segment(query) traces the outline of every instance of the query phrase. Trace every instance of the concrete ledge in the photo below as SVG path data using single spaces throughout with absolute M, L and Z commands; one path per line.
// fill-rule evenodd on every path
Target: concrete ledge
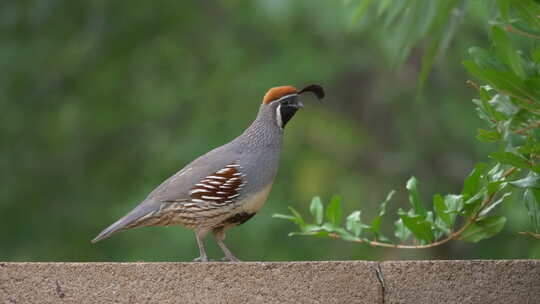
M 521 303 L 540 303 L 540 260 L 505 260 L 501 261 L 422 261 L 370 262 L 362 261 L 261 263 L 257 262 L 235 263 L 0 263 L 0 303 L 234 303 Z

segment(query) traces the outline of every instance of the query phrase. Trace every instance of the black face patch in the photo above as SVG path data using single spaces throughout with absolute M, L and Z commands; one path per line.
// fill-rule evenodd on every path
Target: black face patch
M 280 111 L 282 123 L 282 126 L 280 127 L 284 128 L 288 121 L 294 116 L 298 109 L 297 107 L 288 105 L 286 104 L 284 104 L 280 106 Z
M 247 221 L 257 213 L 252 213 L 240 212 L 242 213 L 238 213 L 226 219 L 226 220 L 222 223 L 226 225 L 233 224 L 239 225 L 244 223 Z

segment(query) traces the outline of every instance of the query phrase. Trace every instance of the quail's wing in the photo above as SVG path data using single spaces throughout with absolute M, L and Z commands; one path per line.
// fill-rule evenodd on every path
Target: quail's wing
M 239 195 L 239 191 L 244 185 L 244 175 L 241 168 L 237 163 L 238 157 L 230 157 L 233 156 L 239 156 L 232 153 L 225 153 L 214 150 L 200 157 L 188 165 L 183 169 L 168 179 L 159 186 L 148 196 L 147 200 L 157 201 L 162 203 L 173 202 L 190 202 L 202 204 L 223 204 L 231 202 Z

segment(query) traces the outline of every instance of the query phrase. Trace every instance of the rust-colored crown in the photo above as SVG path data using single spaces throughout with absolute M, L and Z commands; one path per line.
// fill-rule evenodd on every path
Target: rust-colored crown
M 280 87 L 275 87 L 270 89 L 265 95 L 263 99 L 263 104 L 267 104 L 274 100 L 278 99 L 286 95 L 293 94 L 298 92 L 296 88 L 292 86 L 278 86 Z

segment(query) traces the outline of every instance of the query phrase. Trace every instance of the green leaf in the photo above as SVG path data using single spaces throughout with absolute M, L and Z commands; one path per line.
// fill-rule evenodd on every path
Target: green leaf
M 488 171 L 487 174 L 488 180 L 495 181 L 500 181 L 505 170 L 500 163 L 497 163 L 493 168 Z
M 490 143 L 499 141 L 501 139 L 501 135 L 499 132 L 495 131 L 489 131 L 482 129 L 478 129 L 478 133 L 476 137 L 479 141 L 487 143 Z
M 395 222 L 395 236 L 400 240 L 403 242 L 407 240 L 410 236 L 411 234 L 410 230 L 406 227 L 405 226 L 401 218 Z
M 475 222 L 468 226 L 466 230 L 460 235 L 459 239 L 470 242 L 477 242 L 481 240 L 489 238 L 495 235 L 501 231 L 505 224 L 506 218 L 502 216 L 492 216 L 483 218 Z
M 508 94 L 515 96 L 514 101 L 525 107 L 538 109 L 540 105 L 532 101 L 540 101 L 540 90 L 534 86 L 530 85 L 510 71 L 503 71 L 492 69 L 484 69 L 475 62 L 471 61 L 465 61 L 462 63 L 468 71 L 476 77 L 487 82 L 499 91 L 502 91 Z
M 519 168 L 528 168 L 529 166 L 526 160 L 519 156 L 513 153 L 509 152 L 493 152 L 488 156 L 504 164 L 512 165 L 513 166 Z
M 490 196 L 501 190 L 505 185 L 506 187 L 506 183 L 502 181 L 499 181 L 495 182 L 490 182 L 488 183 L 486 188 L 487 190 L 487 195 Z
M 339 228 L 334 229 L 334 233 L 338 234 L 343 240 L 350 241 L 356 241 L 361 239 L 357 237 L 352 234 L 348 231 L 342 228 L 338 227 Z
M 373 1 L 374 0 L 362 0 L 358 5 L 356 9 L 355 10 L 354 17 L 353 15 L 352 21 L 355 22 L 359 21 L 365 14 L 367 12 Z
M 507 192 L 503 194 L 502 195 L 498 200 L 497 200 L 491 203 L 487 208 L 483 209 L 481 213 L 478 215 L 481 217 L 483 217 L 490 213 L 493 209 L 503 202 L 505 198 L 512 194 L 511 192 Z
M 288 207 L 291 212 L 292 212 L 296 222 L 300 227 L 301 228 L 303 228 L 306 224 L 300 213 L 296 211 L 293 207 Z
M 331 200 L 326 210 L 326 217 L 327 221 L 331 223 L 335 226 L 339 226 L 341 223 L 342 212 L 341 207 L 341 200 L 342 200 L 340 196 L 334 195 L 331 199 Z
M 540 189 L 535 189 L 529 188 L 524 191 L 523 198 L 524 203 L 532 225 L 536 233 L 540 233 Z
M 540 174 L 540 163 L 538 163 L 534 165 L 531 168 L 531 170 L 538 174 Z
M 418 180 L 413 176 L 407 181 L 406 188 L 409 193 L 409 200 L 416 214 L 420 215 L 423 219 L 424 218 L 426 217 L 427 211 L 423 206 L 420 200 L 419 192 L 418 187 Z
M 444 224 L 444 227 L 448 229 L 453 226 L 453 222 L 447 206 L 446 205 L 443 198 L 440 194 L 436 194 L 433 198 L 433 202 L 434 210 L 436 214 L 441 220 Z
M 382 220 L 382 218 L 386 213 L 386 207 L 388 203 L 392 198 L 394 196 L 395 192 L 396 191 L 392 190 L 387 194 L 386 198 L 381 204 L 379 208 L 379 212 L 378 214 L 373 220 L 371 224 L 371 228 L 372 230 L 375 234 L 379 234 L 380 232 L 380 228 Z
M 449 194 L 444 197 L 444 202 L 447 207 L 447 211 L 451 216 L 451 223 L 453 226 L 455 219 L 455 217 L 462 211 L 463 207 L 463 197 L 460 195 Z
M 520 109 L 513 103 L 511 101 L 509 97 L 505 95 L 499 94 L 495 94 L 488 102 L 490 106 L 492 106 L 496 111 L 495 113 L 503 114 L 505 115 L 500 115 L 496 118 L 499 120 L 505 119 L 514 116 Z
M 437 13 L 430 25 L 429 34 L 431 38 L 428 43 L 427 49 L 422 57 L 421 68 L 419 76 L 419 87 L 423 87 L 423 86 L 435 61 L 437 56 L 444 53 L 456 31 L 461 17 L 459 13 L 451 13 L 459 10 L 455 8 L 461 3 L 458 1 L 432 1 L 431 5 L 435 5 Z
M 316 224 L 321 225 L 323 221 L 324 209 L 323 205 L 319 196 L 317 196 L 312 199 L 310 207 L 310 211 L 314 218 Z
M 465 179 L 463 188 L 462 193 L 464 199 L 467 199 L 475 194 L 479 189 L 481 185 L 480 181 L 483 174 L 487 165 L 484 163 L 477 163 L 475 167 L 466 179 Z
M 540 91 L 536 88 L 530 85 L 510 71 L 484 70 L 481 77 L 484 79 L 500 91 L 502 91 L 506 94 L 512 95 L 519 98 L 514 98 L 514 101 L 526 107 L 532 107 L 538 109 L 539 105 L 536 101 L 540 101 Z M 529 100 L 524 102 L 523 99 Z
M 324 230 L 322 230 L 320 226 L 312 225 L 306 225 L 304 230 L 301 232 L 292 232 L 287 235 L 290 236 L 301 235 L 306 236 L 324 237 L 328 237 L 329 232 Z
M 507 22 L 508 22 L 510 18 L 509 17 L 510 5 L 511 1 L 509 0 L 497 0 L 497 3 L 499 7 L 499 12 L 503 20 L 504 20 Z
M 540 48 L 537 48 L 533 51 L 532 56 L 532 57 L 535 63 L 540 63 Z
M 303 227 L 302 232 L 307 233 L 317 232 L 318 231 L 323 230 L 321 226 L 310 224 L 308 224 Z
M 492 29 L 492 39 L 495 45 L 495 49 L 501 59 L 513 70 L 515 74 L 522 78 L 525 78 L 525 73 L 522 65 L 521 64 L 521 60 L 518 55 L 517 50 L 514 49 L 513 45 L 508 36 L 506 32 L 497 26 L 493 26 Z
M 428 242 L 428 243 L 432 241 L 434 237 L 433 232 L 431 228 L 431 223 L 429 222 L 423 217 L 417 214 L 416 215 L 412 209 L 407 214 L 403 210 L 399 210 L 398 213 L 403 223 L 412 233 L 417 239 Z
M 325 222 L 321 227 L 320 225 L 320 229 L 325 230 L 323 231 L 334 232 L 338 227 L 329 222 Z
M 494 57 L 494 56 L 484 49 L 483 49 L 479 47 L 470 47 L 468 50 L 469 56 L 473 57 L 474 61 L 478 66 L 479 68 L 484 69 L 504 69 L 504 65 L 497 61 Z
M 361 211 L 355 211 L 349 215 L 346 220 L 346 226 L 347 230 L 351 231 L 356 237 L 360 236 L 365 225 L 364 226 L 361 220 Z
M 487 189 L 484 188 L 480 190 L 476 194 L 464 201 L 463 207 L 463 211 L 462 211 L 464 216 L 470 216 L 473 214 L 480 208 L 483 201 L 487 194 Z
M 510 182 L 508 183 L 510 184 L 517 187 L 522 188 L 540 188 L 540 184 L 537 182 L 540 180 L 540 176 L 537 174 L 533 172 L 529 172 L 529 174 L 525 177 L 521 179 Z
M 293 222 L 297 223 L 297 218 L 294 216 L 282 214 L 275 213 L 271 215 L 274 218 L 278 218 L 292 221 Z
M 483 69 L 475 62 L 471 60 L 466 60 L 462 62 L 463 66 L 474 76 L 480 79 L 483 79 L 484 81 L 484 76 Z
M 512 7 L 516 9 L 516 13 L 528 24 L 533 27 L 537 30 L 540 30 L 540 21 L 537 16 L 540 14 L 540 9 L 538 3 L 532 0 L 520 0 L 518 1 L 512 1 Z

